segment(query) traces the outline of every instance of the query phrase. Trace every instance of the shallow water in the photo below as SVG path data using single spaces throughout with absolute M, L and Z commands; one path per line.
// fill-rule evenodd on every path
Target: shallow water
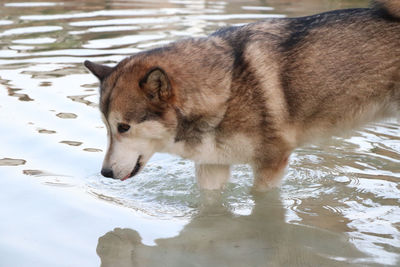
M 157 153 L 139 176 L 123 182 L 102 178 L 99 173 L 106 143 L 106 132 L 97 109 L 98 98 L 97 81 L 81 65 L 85 59 L 112 65 L 130 54 L 189 36 L 203 36 L 222 26 L 246 23 L 269 17 L 299 16 L 332 9 L 366 6 L 368 1 L 319 1 L 315 0 L 229 1 L 174 0 L 168 1 L 99 1 L 61 1 L 48 0 L 41 2 L 25 2 L 5 1 L 0 2 L 0 169 L 0 266 L 100 266 L 168 266 L 400 266 L 400 125 L 394 121 L 372 124 L 346 138 L 334 138 L 325 144 L 298 149 L 291 157 L 290 165 L 281 188 L 263 195 L 251 195 L 252 176 L 248 166 L 235 166 L 231 181 L 221 196 L 201 194 L 196 186 L 192 162 Z

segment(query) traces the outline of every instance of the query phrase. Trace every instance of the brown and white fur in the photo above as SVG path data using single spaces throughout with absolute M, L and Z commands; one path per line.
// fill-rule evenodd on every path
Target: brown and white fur
M 381 0 L 373 2 L 372 8 L 340 10 L 299 18 L 271 19 L 238 27 L 224 28 L 205 38 L 187 39 L 156 49 L 136 54 L 122 61 L 113 68 L 86 61 L 85 65 L 100 81 L 100 107 L 108 132 L 109 143 L 102 170 L 104 176 L 124 180 L 138 173 L 155 152 L 165 152 L 175 154 L 194 161 L 199 185 L 204 189 L 221 189 L 229 178 L 231 164 L 250 164 L 254 171 L 256 189 L 264 190 L 278 185 L 286 167 L 290 153 L 299 146 L 361 126 L 368 122 L 400 114 L 400 0 Z

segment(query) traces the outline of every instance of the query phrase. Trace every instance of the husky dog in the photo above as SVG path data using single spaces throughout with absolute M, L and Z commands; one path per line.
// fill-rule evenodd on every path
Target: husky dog
M 332 136 L 362 125 L 368 122 L 400 114 L 400 0 L 375 0 L 370 8 L 340 10 L 299 18 L 270 19 L 246 25 L 223 28 L 207 37 L 182 40 L 160 48 L 138 53 L 123 60 L 114 67 L 110 67 L 86 61 L 85 65 L 100 81 L 100 108 L 108 133 L 108 148 L 101 172 L 103 176 L 124 180 L 137 174 L 155 152 L 165 152 L 175 154 L 194 161 L 199 186 L 203 189 L 221 189 L 230 176 L 230 164 L 250 164 L 254 171 L 254 185 L 256 190 L 265 190 L 278 185 L 293 150 L 318 138 Z

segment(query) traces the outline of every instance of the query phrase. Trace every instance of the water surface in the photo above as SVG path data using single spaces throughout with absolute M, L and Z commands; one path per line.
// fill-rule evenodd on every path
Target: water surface
M 189 36 L 204 36 L 223 26 L 238 25 L 269 17 L 300 16 L 338 8 L 365 7 L 368 1 L 347 0 L 323 1 L 312 0 L 230 1 L 175 0 L 167 1 L 91 0 L 87 1 L 1 1 L 0 6 L 0 213 L 0 266 L 114 266 L 400 266 L 400 125 L 394 121 L 371 124 L 345 138 L 334 138 L 323 144 L 298 149 L 292 156 L 282 187 L 262 195 L 251 195 L 252 174 L 247 166 L 235 166 L 231 180 L 221 196 L 205 195 L 199 192 L 194 179 L 193 163 L 172 156 L 157 154 L 139 176 L 123 182 L 103 178 L 99 174 L 106 143 L 106 132 L 97 109 L 98 99 L 97 80 L 81 66 L 85 59 L 111 65 L 131 54 Z

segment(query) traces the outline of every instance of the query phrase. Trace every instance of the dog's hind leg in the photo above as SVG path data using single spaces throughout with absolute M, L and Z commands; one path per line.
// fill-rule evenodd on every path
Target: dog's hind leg
M 211 190 L 218 190 L 223 189 L 224 186 L 229 179 L 230 175 L 230 165 L 207 164 L 196 164 L 195 166 L 196 172 L 196 176 L 198 184 L 200 189 Z
M 268 190 L 279 186 L 281 182 L 281 180 L 284 175 L 285 171 L 288 161 L 288 156 L 283 157 L 271 163 L 265 164 L 259 164 L 253 165 L 254 179 L 254 186 L 253 190 L 263 192 Z

